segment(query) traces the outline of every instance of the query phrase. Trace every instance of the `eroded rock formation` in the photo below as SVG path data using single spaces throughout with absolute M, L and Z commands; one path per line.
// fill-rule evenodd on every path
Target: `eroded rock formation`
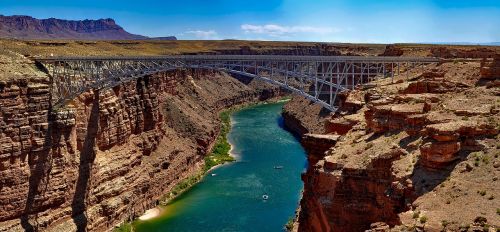
M 219 131 L 218 113 L 221 109 L 235 105 L 269 98 L 279 95 L 279 89 L 260 83 L 249 81 L 245 84 L 224 73 L 204 71 L 179 71 L 157 74 L 126 83 L 109 90 L 82 94 L 66 107 L 55 110 L 50 108 L 50 95 L 48 82 L 43 79 L 16 79 L 0 82 L 0 231 L 38 230 L 55 231 L 68 231 L 81 230 L 102 231 L 112 228 L 123 220 L 141 215 L 145 210 L 154 206 L 159 198 L 182 179 L 199 171 L 203 164 L 203 157 L 209 151 Z
M 303 177 L 305 186 L 298 221 L 298 231 L 411 231 L 418 230 L 435 231 L 448 230 L 455 231 L 488 226 L 497 229 L 500 225 L 496 209 L 500 207 L 495 199 L 499 189 L 496 183 L 499 173 L 499 131 L 500 127 L 498 87 L 483 82 L 486 78 L 490 84 L 498 78 L 496 71 L 496 58 L 485 61 L 471 61 L 449 62 L 412 70 L 409 76 L 396 77 L 395 81 L 382 80 L 373 87 L 356 89 L 341 97 L 340 108 L 337 114 L 324 117 L 324 132 L 314 132 L 336 137 L 330 148 L 319 135 L 304 135 L 303 144 L 308 152 L 309 167 Z M 287 107 L 287 115 L 292 117 L 290 128 L 305 128 L 296 131 L 314 130 L 307 122 L 319 114 L 309 106 L 304 109 L 297 107 L 298 99 L 294 99 Z M 317 114 L 303 116 L 304 112 L 314 112 Z M 389 53 L 401 53 L 395 47 Z

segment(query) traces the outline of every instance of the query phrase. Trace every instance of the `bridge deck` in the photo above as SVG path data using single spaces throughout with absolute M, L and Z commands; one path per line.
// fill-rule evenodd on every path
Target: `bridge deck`
M 99 56 L 91 57 L 93 56 L 85 57 L 53 57 L 35 58 L 36 61 L 44 62 L 51 61 L 143 61 L 166 60 L 212 60 L 229 61 L 227 60 L 240 61 L 266 60 L 281 61 L 306 61 L 329 62 L 344 62 L 348 61 L 357 62 L 427 62 L 432 63 L 441 61 L 441 59 L 432 57 L 411 57 L 389 56 L 297 56 L 275 55 L 171 55 L 167 56 Z

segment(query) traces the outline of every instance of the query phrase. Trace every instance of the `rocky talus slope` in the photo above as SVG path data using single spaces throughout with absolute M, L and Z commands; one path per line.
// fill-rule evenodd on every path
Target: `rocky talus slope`
M 50 110 L 49 84 L 43 75 L 32 77 L 25 75 L 10 79 L 7 72 L 0 82 L 0 231 L 42 230 L 47 231 L 72 231 L 79 230 L 100 231 L 109 230 L 124 220 L 138 216 L 156 204 L 158 199 L 182 179 L 200 170 L 203 164 L 203 158 L 210 149 L 219 131 L 218 113 L 221 109 L 235 105 L 270 98 L 279 94 L 279 89 L 258 82 L 250 81 L 245 84 L 226 74 L 206 71 L 177 71 L 177 72 L 161 73 L 125 83 L 110 90 L 84 93 L 63 109 Z M 33 65 L 25 61 L 26 67 Z
M 308 152 L 309 167 L 303 177 L 305 187 L 301 204 L 298 231 L 496 231 L 500 226 L 500 207 L 498 178 L 500 174 L 500 64 L 500 55 L 493 59 L 478 61 L 453 61 L 427 66 L 423 69 L 413 70 L 409 76 L 396 77 L 394 84 L 389 80 L 378 80 L 375 87 L 360 88 L 350 92 L 344 99 L 339 113 L 321 118 L 315 106 L 307 106 L 303 110 L 296 104 L 304 99 L 294 99 L 286 108 L 285 116 L 292 116 L 292 128 L 301 133 L 316 133 L 304 135 L 302 143 Z M 315 124 L 318 116 L 324 123 L 322 128 Z

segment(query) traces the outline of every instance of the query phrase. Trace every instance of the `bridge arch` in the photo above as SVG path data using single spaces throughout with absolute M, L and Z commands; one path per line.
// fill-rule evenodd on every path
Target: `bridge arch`
M 337 110 L 335 104 L 338 93 L 349 90 L 379 78 L 393 78 L 395 74 L 400 74 L 402 66 L 407 73 L 410 66 L 423 66 L 430 63 L 439 62 L 439 59 L 433 58 L 403 57 L 369 57 L 347 56 L 283 56 L 253 55 L 249 56 L 235 55 L 187 55 L 183 56 L 133 57 L 55 57 L 35 59 L 45 67 L 50 77 L 53 108 L 61 107 L 77 96 L 91 89 L 108 89 L 123 83 L 156 73 L 181 69 L 206 69 L 222 71 L 262 80 L 289 90 L 294 93 L 303 96 L 333 112 Z

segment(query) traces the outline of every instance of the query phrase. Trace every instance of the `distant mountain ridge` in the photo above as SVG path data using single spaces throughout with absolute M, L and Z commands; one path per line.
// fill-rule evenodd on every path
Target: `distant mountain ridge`
M 113 20 L 109 18 L 105 19 L 91 20 L 67 20 L 51 18 L 47 19 L 38 19 L 28 16 L 6 16 L 0 15 L 0 38 L 32 39 L 68 39 L 91 40 L 149 40 L 153 39 L 164 40 L 176 40 L 176 37 L 172 36 L 156 38 L 152 38 L 145 36 L 133 34 L 126 31 Z
M 468 45 L 475 46 L 479 45 L 484 46 L 500 46 L 500 42 L 485 42 L 481 43 L 467 42 L 424 42 L 418 44 L 427 44 L 444 45 Z

